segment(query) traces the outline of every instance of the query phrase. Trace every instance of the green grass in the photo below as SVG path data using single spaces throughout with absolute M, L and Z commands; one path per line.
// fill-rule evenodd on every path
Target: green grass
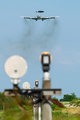
M 0 120 L 34 120 L 32 119 L 33 115 L 33 110 L 32 106 L 29 106 L 23 105 L 24 109 L 27 111 L 27 115 L 24 115 L 21 110 L 20 110 L 16 104 L 13 104 L 9 105 L 11 104 L 7 105 L 5 103 L 6 108 L 5 111 L 1 110 L 0 111 Z M 68 112 L 68 109 L 70 110 L 70 109 L 65 107 L 66 108 L 61 108 L 53 104 L 52 107 L 52 120 L 80 120 L 80 114 L 72 114 Z M 69 102 L 61 102 L 65 105 L 66 104 L 69 104 Z
M 71 102 L 67 101 L 68 102 L 62 101 L 64 102 L 60 102 L 63 103 L 65 105 L 69 104 Z
M 0 120 L 3 120 L 5 116 L 4 110 L 3 112 L 1 109 L 0 114 Z
M 80 115 L 78 114 L 71 114 L 67 112 L 65 113 L 60 110 L 58 111 L 53 111 L 52 114 L 52 120 L 80 120 Z M 11 111 L 10 114 L 8 110 L 8 114 L 7 112 L 6 115 L 4 111 L 0 111 L 0 120 L 32 120 L 27 118 L 29 117 L 24 116 L 23 114 L 18 112 L 18 111 L 15 113 Z M 32 113 L 29 115 L 32 116 Z
M 80 120 L 80 115 L 78 114 L 76 114 L 64 113 L 60 111 L 58 112 L 53 112 L 52 119 L 53 120 Z

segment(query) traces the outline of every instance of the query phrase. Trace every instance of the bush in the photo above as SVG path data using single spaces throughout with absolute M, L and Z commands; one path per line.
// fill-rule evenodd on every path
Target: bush
M 62 108 L 58 106 L 53 103 L 52 102 L 51 108 L 52 106 L 52 110 L 61 110 Z
M 80 107 L 80 97 L 79 99 L 75 99 L 70 102 L 70 107 L 72 105 L 76 107 Z
M 51 99 L 58 101 L 58 98 L 54 97 Z

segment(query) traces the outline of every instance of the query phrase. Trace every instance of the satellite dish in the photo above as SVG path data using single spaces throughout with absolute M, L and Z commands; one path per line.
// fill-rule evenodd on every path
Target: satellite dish
M 25 89 L 30 89 L 30 84 L 28 82 L 24 82 L 22 86 L 24 90 Z
M 26 73 L 27 69 L 27 63 L 24 58 L 21 57 L 16 55 L 17 56 L 12 56 L 9 58 L 7 60 L 4 67 L 6 74 L 11 78 L 20 78 Z

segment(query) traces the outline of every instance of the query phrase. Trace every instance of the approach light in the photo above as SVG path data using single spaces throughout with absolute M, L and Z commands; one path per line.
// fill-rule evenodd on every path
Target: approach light
M 37 79 L 35 82 L 35 86 L 38 87 L 39 83 L 39 81 Z
M 25 89 L 26 91 L 26 89 L 30 89 L 30 84 L 28 82 L 24 82 L 22 86 L 24 90 Z
M 42 64 L 42 67 L 44 72 L 48 72 L 50 69 L 50 63 L 52 58 L 51 57 L 50 53 L 48 52 L 42 52 L 40 59 Z
M 19 78 L 20 78 L 26 73 L 27 69 L 27 63 L 24 58 L 23 58 L 20 56 L 15 55 L 17 56 L 12 56 L 9 58 L 7 60 L 4 67 L 5 69 L 6 74 L 11 78 L 11 81 L 15 87 L 16 86 L 19 84 L 20 80 Z

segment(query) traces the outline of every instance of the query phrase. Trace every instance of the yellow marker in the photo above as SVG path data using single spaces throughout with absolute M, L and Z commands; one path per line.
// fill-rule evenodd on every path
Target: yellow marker
M 48 52 L 42 52 L 40 57 L 40 61 L 42 61 L 42 55 L 50 55 L 50 53 Z M 52 60 L 52 56 L 50 56 L 50 62 Z
M 45 55 L 50 55 L 50 53 L 48 52 L 43 52 L 40 54 Z

